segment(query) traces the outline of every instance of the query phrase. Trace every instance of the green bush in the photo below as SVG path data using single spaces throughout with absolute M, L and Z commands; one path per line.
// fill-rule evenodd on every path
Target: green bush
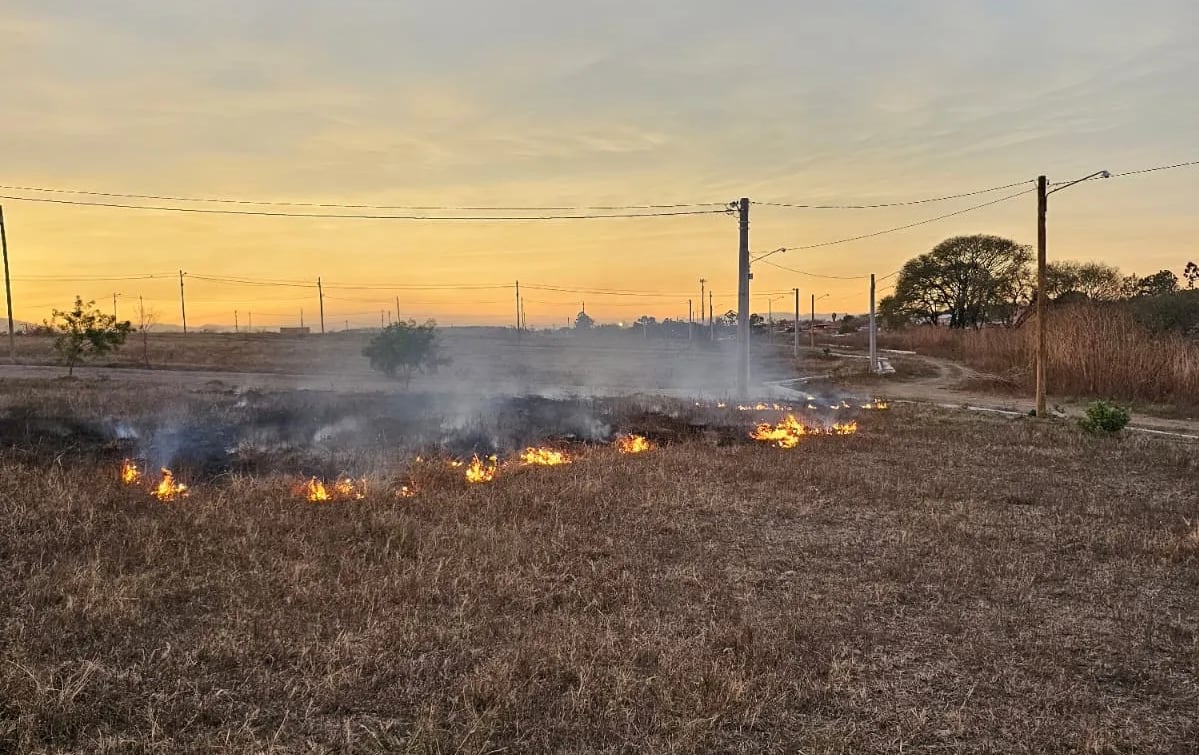
M 1130 412 L 1120 406 L 1102 401 L 1097 401 L 1086 410 L 1086 416 L 1080 420 L 1081 427 L 1088 432 L 1099 434 L 1109 434 L 1119 432 L 1130 422 Z

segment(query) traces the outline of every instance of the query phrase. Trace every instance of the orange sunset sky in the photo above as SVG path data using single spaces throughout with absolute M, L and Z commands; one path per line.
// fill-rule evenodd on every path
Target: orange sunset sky
M 719 313 L 735 306 L 737 221 L 724 214 L 653 218 L 461 223 L 193 214 L 31 202 L 35 198 L 155 205 L 163 202 L 34 191 L 28 187 L 263 201 L 438 206 L 618 205 L 727 202 L 743 195 L 757 201 L 811 204 L 880 203 L 964 192 L 1036 178 L 1071 179 L 1102 169 L 1120 172 L 1199 159 L 1198 4 L 1190 0 L 783 2 L 513 0 L 509 2 L 208 2 L 8 0 L 0 14 L 1 183 L 5 216 L 12 268 L 15 319 L 40 321 L 77 293 L 130 317 L 138 295 L 167 323 L 179 322 L 177 270 L 187 270 L 189 324 L 232 324 L 235 309 L 263 327 L 316 321 L 316 290 L 205 281 L 206 277 L 325 282 L 330 326 L 374 324 L 399 295 L 401 315 L 453 324 L 513 322 L 513 281 L 573 291 L 526 290 L 527 321 L 534 327 L 565 324 L 583 302 L 599 322 L 631 321 L 641 314 L 682 317 L 705 277 Z M 1199 259 L 1199 166 L 1091 182 L 1051 197 L 1049 219 L 1050 259 L 1098 259 L 1142 275 Z M 886 275 L 950 234 L 984 232 L 1035 242 L 1035 194 L 878 238 L 772 256 L 796 272 L 755 264 L 753 310 L 764 313 L 779 291 L 826 294 L 817 311 L 862 312 L 867 308 L 867 282 L 814 276 Z M 1009 195 L 1011 190 L 939 203 L 873 210 L 752 209 L 751 246 L 755 251 L 815 244 L 904 225 Z M 170 203 L 174 206 L 241 209 L 242 205 Z M 792 308 L 785 296 L 772 302 L 776 312 Z

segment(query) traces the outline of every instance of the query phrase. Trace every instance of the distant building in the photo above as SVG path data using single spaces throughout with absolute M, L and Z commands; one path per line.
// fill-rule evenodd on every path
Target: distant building
M 311 332 L 309 327 L 305 326 L 299 327 L 280 327 L 279 332 L 285 335 L 307 335 Z

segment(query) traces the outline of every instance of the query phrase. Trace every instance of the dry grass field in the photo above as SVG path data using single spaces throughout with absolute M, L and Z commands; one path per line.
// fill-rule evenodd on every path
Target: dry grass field
M 118 480 L 121 441 L 36 423 L 33 416 L 177 420 L 207 416 L 237 424 L 243 394 L 8 382 L 0 395 L 6 426 L 0 456 L 0 751 L 28 753 L 224 752 L 327 753 L 661 752 L 888 753 L 898 752 L 1189 753 L 1199 733 L 1199 447 L 1146 437 L 1094 438 L 1069 425 L 905 408 L 862 413 L 854 436 L 811 436 L 790 451 L 751 442 L 743 433 L 713 433 L 666 414 L 621 417 L 622 430 L 644 429 L 661 443 L 656 451 L 628 457 L 601 443 L 571 445 L 574 464 L 543 468 L 505 467 L 491 484 L 470 485 L 441 458 L 416 462 L 403 443 L 377 440 L 329 457 L 332 468 L 370 476 L 363 499 L 312 504 L 296 494 L 297 471 L 286 462 L 192 477 L 192 495 L 166 504 Z M 315 396 L 302 396 L 303 415 L 325 411 Z M 415 497 L 396 497 L 400 483 L 417 485 Z

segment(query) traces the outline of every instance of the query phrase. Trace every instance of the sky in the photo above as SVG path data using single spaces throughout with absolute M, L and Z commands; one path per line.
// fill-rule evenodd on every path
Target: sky
M 871 204 L 942 196 L 1034 179 L 1068 180 L 1103 169 L 1121 172 L 1199 159 L 1199 104 L 1192 75 L 1199 69 L 1199 4 L 1191 0 L 884 0 L 716 2 L 712 0 L 466 0 L 433 4 L 385 0 L 212 0 L 208 2 L 7 0 L 0 15 L 0 185 L 277 202 L 442 206 L 590 206 L 726 202 L 737 199 L 798 204 Z M 250 314 L 257 327 L 318 323 L 315 288 L 224 283 L 205 277 L 324 282 L 329 328 L 373 324 L 400 299 L 400 316 L 452 324 L 510 324 L 515 316 L 513 282 L 522 281 L 529 326 L 563 325 L 583 307 L 600 322 L 631 321 L 642 314 L 685 318 L 704 278 L 718 313 L 736 306 L 737 222 L 725 213 L 626 219 L 466 222 L 245 216 L 120 209 L 20 201 L 30 197 L 143 204 L 156 202 L 0 188 L 9 244 L 15 319 L 40 321 L 78 294 L 130 318 L 139 295 L 162 323 L 179 323 L 178 270 L 185 270 L 189 323 L 229 324 Z M 1199 166 L 1086 183 L 1050 198 L 1049 258 L 1100 260 L 1143 275 L 1199 258 Z M 869 273 L 883 277 L 950 235 L 987 232 L 1035 243 L 1036 195 L 1026 196 L 877 238 L 779 254 L 754 265 L 753 310 L 791 310 L 793 287 L 821 312 L 865 312 Z M 1022 187 L 958 200 L 885 209 L 810 210 L 753 205 L 750 247 L 756 252 L 828 242 L 900 226 L 1009 196 Z M 243 205 L 171 203 L 175 206 L 238 209 Z

